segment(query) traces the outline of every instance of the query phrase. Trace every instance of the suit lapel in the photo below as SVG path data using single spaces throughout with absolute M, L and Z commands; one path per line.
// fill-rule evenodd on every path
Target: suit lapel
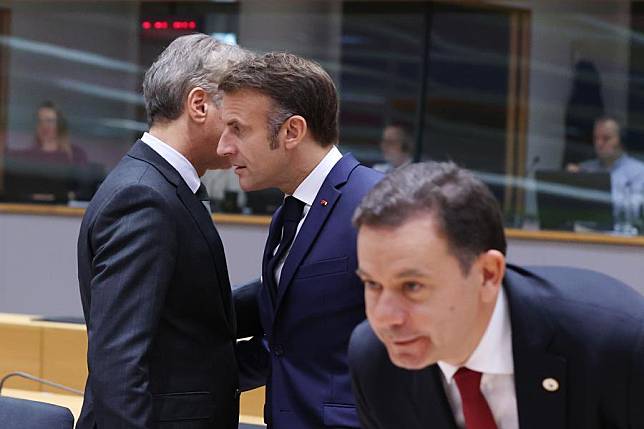
M 166 179 L 175 186 L 177 195 L 194 220 L 207 243 L 213 260 L 217 275 L 222 306 L 221 310 L 226 317 L 226 324 L 232 335 L 235 335 L 235 323 L 234 316 L 231 312 L 232 306 L 232 301 L 224 251 L 222 242 L 215 228 L 212 220 L 202 204 L 190 190 L 177 171 L 164 159 L 156 152 L 139 139 L 127 154 L 132 157 L 148 163 L 155 167 Z
M 411 399 L 414 403 L 416 423 L 413 427 L 423 428 L 430 427 L 434 427 L 438 429 L 458 429 L 442 383 L 440 369 L 436 364 L 429 367 L 419 371 L 412 381 L 412 392 Z
M 535 428 L 564 429 L 566 425 L 566 393 L 567 387 L 566 358 L 552 351 L 558 349 L 555 329 L 546 315 L 542 313 L 541 306 L 546 304 L 541 303 L 537 296 L 540 285 L 535 281 L 526 281 L 520 278 L 518 274 L 508 270 L 504 283 L 509 302 L 512 332 L 515 385 L 520 428 Z
M 285 261 L 280 278 L 275 307 L 276 314 L 280 305 L 299 266 L 318 236 L 330 214 L 333 210 L 342 193 L 339 188 L 347 181 L 351 171 L 360 164 L 352 155 L 348 154 L 337 162 L 323 183 L 314 201 Z M 326 203 L 322 204 L 323 199 Z
M 195 221 L 199 229 L 206 240 L 212 257 L 218 278 L 219 290 L 221 295 L 222 309 L 226 317 L 227 326 L 233 335 L 235 334 L 235 322 L 231 312 L 232 306 L 232 302 L 229 279 L 227 271 L 225 255 L 222 242 L 218 233 L 214 226 L 212 219 L 208 214 L 203 205 L 190 190 L 185 183 L 181 182 L 177 188 L 177 194 Z

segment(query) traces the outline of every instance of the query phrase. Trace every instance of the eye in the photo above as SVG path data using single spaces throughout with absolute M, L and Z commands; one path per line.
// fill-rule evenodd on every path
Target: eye
M 415 293 L 418 292 L 423 289 L 423 285 L 417 282 L 407 282 L 403 284 L 403 288 L 405 292 Z
M 232 133 L 236 135 L 239 134 L 239 127 L 237 123 L 232 123 L 234 124 L 228 124 L 228 128 L 230 129 Z
M 363 282 L 365 289 L 372 291 L 377 291 L 381 289 L 381 287 L 379 284 L 372 281 L 367 280 L 363 280 Z

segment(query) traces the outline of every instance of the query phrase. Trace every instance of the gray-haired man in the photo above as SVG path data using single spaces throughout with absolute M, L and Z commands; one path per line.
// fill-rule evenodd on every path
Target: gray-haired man
M 81 298 L 88 331 L 88 376 L 83 407 L 77 428 L 238 428 L 238 383 L 234 349 L 236 332 L 224 251 L 207 209 L 201 204 L 205 198 L 199 178 L 206 170 L 227 167 L 228 163 L 215 153 L 222 128 L 220 112 L 214 101 L 219 79 L 228 66 L 248 55 L 239 48 L 221 44 L 203 33 L 178 38 L 170 44 L 146 73 L 143 88 L 150 128 L 116 166 L 95 195 L 84 216 L 78 242 L 78 263 Z

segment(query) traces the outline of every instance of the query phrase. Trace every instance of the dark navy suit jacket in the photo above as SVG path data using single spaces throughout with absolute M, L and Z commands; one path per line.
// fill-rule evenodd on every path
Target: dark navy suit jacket
M 238 380 L 234 348 L 236 329 L 230 287 L 222 243 L 208 213 L 174 168 L 146 144 L 139 141 L 112 171 L 95 195 L 84 216 L 78 242 L 78 270 L 83 309 L 88 329 L 88 376 L 83 407 L 77 428 L 236 428 L 238 419 Z
M 520 429 L 623 429 L 644 428 L 644 297 L 616 280 L 592 271 L 558 267 L 536 267 L 529 270 L 509 266 L 503 284 L 508 298 L 512 332 L 515 385 Z M 457 428 L 442 384 L 440 370 L 436 364 L 419 371 L 409 371 L 393 366 L 383 345 L 375 336 L 365 321 L 352 334 L 349 354 L 354 388 L 357 397 L 362 424 L 364 429 L 449 429 Z M 545 378 L 555 378 L 559 383 L 559 390 L 547 391 L 542 384 Z
M 245 389 L 267 383 L 265 419 L 270 427 L 281 429 L 300 429 L 330 427 L 359 427 L 347 361 L 347 348 L 352 329 L 365 318 L 363 288 L 356 274 L 356 232 L 351 223 L 353 212 L 363 197 L 383 175 L 359 164 L 353 156 L 345 155 L 334 167 L 325 180 L 296 238 L 284 264 L 277 293 L 273 295 L 268 286 L 255 284 L 253 289 L 236 291 L 235 300 L 242 332 L 253 333 L 246 327 L 259 306 L 260 323 L 260 335 L 239 350 L 241 386 Z M 263 261 L 263 278 L 273 275 L 265 271 L 269 253 L 276 243 L 267 243 Z M 275 219 L 280 215 L 277 211 L 270 228 L 275 230 Z

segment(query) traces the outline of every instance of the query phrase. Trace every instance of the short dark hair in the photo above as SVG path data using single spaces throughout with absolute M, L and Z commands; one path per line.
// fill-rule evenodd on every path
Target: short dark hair
M 507 248 L 501 212 L 497 201 L 488 188 L 470 172 L 450 162 L 424 162 L 400 168 L 389 174 L 372 189 L 361 202 L 354 215 L 353 222 L 357 228 L 364 226 L 396 228 L 418 215 L 432 214 L 437 222 L 441 231 L 446 237 L 450 253 L 456 257 L 464 274 L 468 274 L 475 257 L 488 250 L 495 249 L 505 254 Z
M 269 115 L 268 123 L 270 140 L 275 143 L 280 126 L 289 116 L 300 115 L 306 120 L 308 128 L 316 141 L 323 147 L 338 143 L 338 97 L 333 81 L 326 71 L 316 62 L 288 53 L 266 53 L 266 54 L 240 62 L 229 70 L 221 80 L 219 87 L 224 93 L 231 93 L 243 90 L 255 90 L 269 97 L 275 104 L 274 109 Z

